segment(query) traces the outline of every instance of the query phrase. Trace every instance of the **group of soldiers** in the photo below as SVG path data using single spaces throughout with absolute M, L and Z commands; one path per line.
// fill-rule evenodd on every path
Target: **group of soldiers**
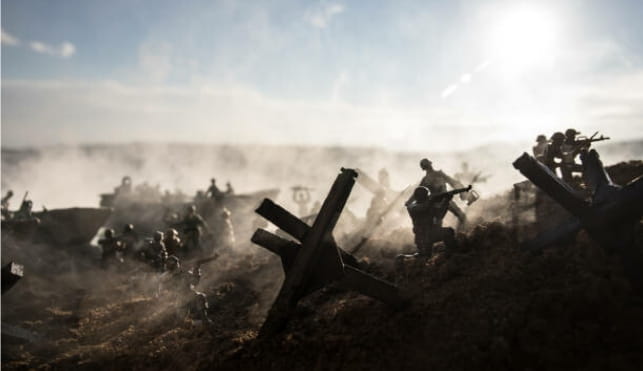
M 10 204 L 10 200 L 13 196 L 13 190 L 8 190 L 5 196 L 1 200 L 1 207 L 0 212 L 2 221 L 32 221 L 39 222 L 39 220 L 33 213 L 33 201 L 27 198 L 28 193 L 26 193 L 22 200 L 20 208 L 16 211 L 13 212 L 9 210 Z
M 582 165 L 576 162 L 576 158 L 581 152 L 589 149 L 591 143 L 611 139 L 603 136 L 597 137 L 598 132 L 594 133 L 591 137 L 582 137 L 578 131 L 572 128 L 568 128 L 565 133 L 559 132 L 555 132 L 549 140 L 542 134 L 537 136 L 536 144 L 533 148 L 533 154 L 536 159 L 546 165 L 552 171 L 556 174 L 556 169 L 560 169 L 561 178 L 568 183 L 573 182 L 573 173 L 582 173 Z
M 460 194 L 461 199 L 470 204 L 478 197 L 476 193 L 472 193 L 471 185 L 464 187 L 462 183 L 439 170 L 434 169 L 433 162 L 425 158 L 420 161 L 420 168 L 426 172 L 411 196 L 405 204 L 408 213 L 412 221 L 417 252 L 410 257 L 424 257 L 428 258 L 432 256 L 434 245 L 439 242 L 443 242 L 447 253 L 458 247 L 455 237 L 455 229 L 443 226 L 443 220 L 447 212 L 451 212 L 458 220 L 459 229 L 466 223 L 466 215 L 462 210 L 453 200 L 454 196 Z M 400 255 L 397 260 L 402 260 L 410 255 Z
M 201 277 L 200 265 L 216 259 L 220 252 L 233 246 L 235 242 L 230 210 L 220 206 L 216 226 L 213 230 L 198 212 L 195 205 L 189 205 L 183 217 L 179 222 L 175 222 L 165 231 L 156 231 L 151 238 L 142 240 L 132 224 L 125 225 L 121 234 L 117 236 L 113 229 L 105 230 L 103 236 L 98 242 L 102 250 L 102 264 L 104 268 L 116 266 L 122 267 L 126 261 L 141 261 L 148 265 L 159 280 L 157 294 L 164 293 L 171 296 L 171 301 L 176 303 L 180 316 L 187 315 L 209 323 L 211 322 L 207 315 L 208 302 L 204 293 L 197 291 L 196 287 Z M 181 266 L 181 260 L 190 261 L 190 268 L 184 270 Z M 204 231 L 215 237 L 205 242 L 203 236 Z

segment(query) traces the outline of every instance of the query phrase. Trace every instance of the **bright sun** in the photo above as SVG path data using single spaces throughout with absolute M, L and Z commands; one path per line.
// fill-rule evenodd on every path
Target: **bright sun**
M 488 44 L 489 52 L 494 60 L 501 65 L 507 73 L 521 73 L 531 68 L 541 66 L 552 61 L 556 53 L 558 30 L 556 19 L 544 9 L 525 7 L 510 10 L 503 14 L 499 14 L 499 18 L 492 27 Z

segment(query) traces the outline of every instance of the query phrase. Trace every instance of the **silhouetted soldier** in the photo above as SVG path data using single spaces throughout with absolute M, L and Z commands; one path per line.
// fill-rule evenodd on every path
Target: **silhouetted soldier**
M 224 193 L 220 191 L 216 185 L 216 179 L 212 177 L 210 186 L 207 190 L 206 193 L 206 197 L 208 197 L 212 198 L 216 200 L 220 200 L 224 198 Z
M 166 263 L 168 256 L 168 254 L 163 241 L 164 235 L 162 231 L 156 231 L 153 237 L 152 241 L 149 242 L 144 252 L 144 258 L 159 272 L 164 272 Z
M 113 229 L 107 229 L 104 233 L 104 237 L 97 242 L 102 247 L 102 261 L 103 267 L 107 267 L 110 264 L 116 262 L 123 262 L 118 257 L 118 253 L 122 251 L 122 245 L 118 238 L 115 237 Z
M 230 182 L 228 181 L 226 184 L 226 188 L 225 195 L 234 195 L 234 190 Z
M 208 307 L 207 296 L 203 293 L 196 290 L 196 286 L 199 282 L 201 277 L 200 262 L 196 266 L 189 270 L 182 270 L 179 258 L 175 256 L 169 256 L 167 260 L 167 276 L 163 277 L 161 282 L 166 286 L 169 291 L 177 311 L 177 315 L 182 319 L 186 317 L 196 318 L 209 324 L 213 324 L 208 315 Z
M 135 251 L 138 247 L 140 239 L 137 232 L 134 229 L 133 224 L 126 224 L 121 235 L 118 240 L 121 242 L 122 246 L 123 255 L 127 256 L 131 256 Z
M 451 228 L 446 228 L 442 227 L 442 221 L 446 213 L 453 194 L 445 193 L 437 194 L 431 198 L 429 195 L 429 189 L 421 186 L 416 188 L 412 197 L 406 204 L 407 209 L 413 223 L 413 231 L 415 235 L 415 241 L 418 251 L 417 256 L 422 256 L 431 257 L 433 245 L 438 242 L 443 241 L 448 251 L 458 246 L 455 239 L 455 231 Z
M 536 145 L 532 148 L 534 156 L 537 160 L 543 163 L 545 163 L 548 146 L 549 144 L 547 138 L 546 140 L 546 136 L 541 134 L 537 136 L 536 141 Z
M 22 202 L 20 207 L 19 210 L 14 213 L 13 218 L 14 220 L 18 220 L 27 221 L 37 219 L 33 214 L 32 211 L 33 207 L 33 203 L 32 201 L 25 198 Z
M 209 229 L 203 218 L 196 212 L 196 205 L 190 205 L 187 209 L 187 213 L 181 222 L 184 239 L 184 245 L 187 249 L 188 254 L 201 249 L 201 239 L 202 229 Z
M 426 173 L 419 185 L 428 189 L 431 194 L 439 194 L 447 191 L 447 184 L 453 188 L 462 188 L 463 184 L 439 170 L 434 169 L 430 160 L 425 158 L 420 161 L 420 166 Z M 448 206 L 448 211 L 452 212 L 455 215 L 459 222 L 458 228 L 461 228 L 466 222 L 466 215 L 458 206 L 455 202 L 451 201 Z M 462 193 L 460 197 L 462 200 L 466 200 L 466 194 Z
M 185 255 L 183 249 L 183 245 L 178 235 L 178 232 L 173 228 L 169 228 L 164 235 L 163 242 L 167 251 L 168 255 L 183 256 Z
M 573 180 L 573 172 L 582 172 L 583 169 L 581 164 L 576 163 L 575 159 L 582 151 L 588 149 L 592 142 L 588 142 L 584 145 L 576 141 L 576 137 L 579 133 L 575 129 L 571 128 L 566 130 L 565 135 L 565 139 L 560 148 L 562 158 L 562 162 L 560 167 L 563 180 L 569 183 Z
M 556 132 L 551 136 L 551 141 L 548 146 L 546 152 L 545 160 L 545 164 L 552 172 L 556 173 L 556 168 L 560 167 L 563 159 L 561 148 L 565 140 L 565 135 L 561 132 Z

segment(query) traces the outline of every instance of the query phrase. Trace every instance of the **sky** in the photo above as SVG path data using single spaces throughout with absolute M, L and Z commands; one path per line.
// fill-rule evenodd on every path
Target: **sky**
M 643 2 L 635 0 L 482 1 L 286 1 L 191 1 L 3 0 L 1 9 L 2 45 L 2 148 L 13 148 L 65 144 L 158 142 L 237 143 L 374 146 L 397 150 L 461 150 L 489 143 L 535 140 L 535 136 L 574 127 L 589 135 L 598 130 L 615 140 L 643 139 Z

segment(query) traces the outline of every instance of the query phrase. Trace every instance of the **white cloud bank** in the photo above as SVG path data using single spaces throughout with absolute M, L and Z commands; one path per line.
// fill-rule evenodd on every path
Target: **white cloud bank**
M 76 49 L 75 45 L 68 41 L 65 41 L 58 45 L 53 45 L 38 41 L 30 41 L 26 46 L 31 50 L 37 53 L 49 55 L 61 58 L 70 58 L 76 53 Z M 22 41 L 18 38 L 10 34 L 3 29 L 1 30 L 1 39 L 2 45 L 13 46 L 19 46 L 23 45 Z
M 107 81 L 97 82 L 57 81 L 4 81 L 2 95 L 2 146 L 9 147 L 62 143 L 113 142 L 192 142 L 375 146 L 395 149 L 444 151 L 465 149 L 491 142 L 504 141 L 511 142 L 532 141 L 537 134 L 575 127 L 585 133 L 600 130 L 614 140 L 625 140 L 643 137 L 643 70 L 594 79 L 591 85 L 560 87 L 551 90 L 549 99 L 531 105 L 508 101 L 494 103 L 493 97 L 477 106 L 459 107 L 454 100 L 430 107 L 418 106 L 360 105 L 330 100 L 319 101 L 284 99 L 267 96 L 247 86 L 201 83 L 180 87 L 172 87 L 155 84 L 127 84 Z

